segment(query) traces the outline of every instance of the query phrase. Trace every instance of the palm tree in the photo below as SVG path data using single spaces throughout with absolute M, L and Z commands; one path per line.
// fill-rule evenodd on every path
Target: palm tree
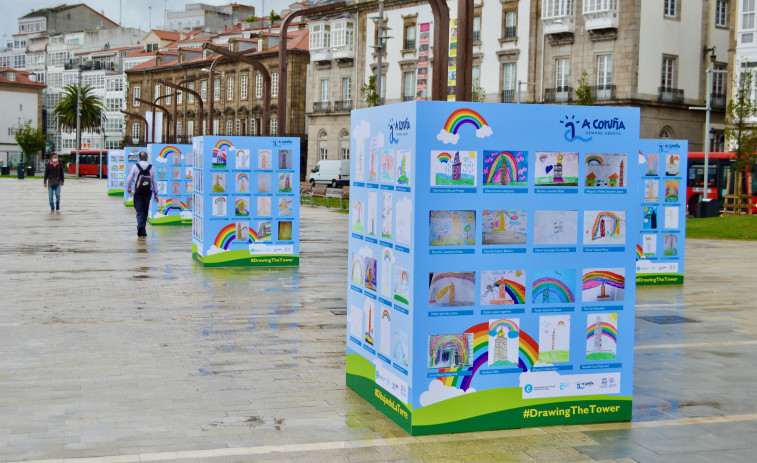
M 61 126 L 70 130 L 77 130 L 77 97 L 79 97 L 80 113 L 80 129 L 94 131 L 101 129 L 101 125 L 104 118 L 105 107 L 100 98 L 91 93 L 92 87 L 88 85 L 81 87 L 77 85 L 69 84 L 64 87 L 64 90 L 58 103 L 53 110 L 53 115 L 57 116 Z M 77 149 L 81 144 L 81 134 L 77 132 Z M 78 175 L 78 158 L 77 160 L 77 177 Z

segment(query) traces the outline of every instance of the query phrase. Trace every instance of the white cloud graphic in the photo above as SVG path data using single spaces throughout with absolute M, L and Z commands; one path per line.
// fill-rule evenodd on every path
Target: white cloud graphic
M 370 123 L 362 119 L 353 129 L 353 138 L 359 141 L 362 141 L 370 137 Z
M 489 136 L 493 134 L 493 133 L 492 129 L 487 125 L 485 125 L 481 127 L 482 128 L 476 130 L 476 136 L 479 138 L 484 138 Z
M 224 252 L 226 252 L 226 250 L 219 248 L 214 245 L 212 245 L 208 250 L 206 254 L 208 256 Z
M 459 139 L 459 135 L 450 133 L 443 129 L 442 128 L 436 138 L 446 144 L 457 144 Z
M 385 143 L 385 137 L 383 133 L 379 131 L 375 138 L 376 148 L 380 148 L 384 147 Z
M 429 389 L 421 394 L 420 401 L 421 406 L 426 406 L 438 402 L 449 399 L 469 393 L 476 392 L 474 388 L 470 388 L 466 391 L 453 387 L 445 386 L 439 379 L 435 379 L 429 383 Z
M 164 164 L 168 162 L 168 161 L 167 157 L 161 158 L 163 157 L 157 157 L 156 162 Z

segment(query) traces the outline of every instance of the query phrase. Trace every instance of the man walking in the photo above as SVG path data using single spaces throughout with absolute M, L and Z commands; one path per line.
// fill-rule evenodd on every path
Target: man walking
M 151 196 L 153 196 L 155 201 L 158 202 L 156 175 L 152 165 L 147 162 L 148 156 L 146 152 L 143 151 L 139 153 L 139 162 L 133 166 L 128 176 L 126 184 L 128 193 L 133 195 L 133 204 L 136 211 L 137 223 L 137 232 L 139 237 L 146 236 L 146 223 L 149 210 Z
M 59 163 L 57 154 L 53 154 L 51 157 L 51 161 L 46 165 L 45 170 L 43 184 L 48 190 L 49 202 L 52 213 L 60 209 L 60 201 L 61 187 L 64 182 L 64 170 L 62 164 Z M 56 198 L 57 201 L 53 202 L 53 194 Z

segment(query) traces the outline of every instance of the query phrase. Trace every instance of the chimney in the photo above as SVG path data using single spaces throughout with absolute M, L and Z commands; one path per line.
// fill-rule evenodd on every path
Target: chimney
M 155 55 L 156 62 L 156 66 L 159 66 L 163 64 L 163 54 L 159 51 L 157 51 Z
M 258 36 L 257 51 L 263 51 L 268 49 L 268 43 L 269 39 L 267 35 L 264 33 L 260 33 Z
M 229 45 L 229 50 L 234 53 L 239 52 L 239 44 L 236 38 L 231 38 L 228 43 Z
M 180 64 L 186 61 L 187 56 L 186 55 L 186 51 L 183 47 L 179 47 L 178 50 L 178 61 Z

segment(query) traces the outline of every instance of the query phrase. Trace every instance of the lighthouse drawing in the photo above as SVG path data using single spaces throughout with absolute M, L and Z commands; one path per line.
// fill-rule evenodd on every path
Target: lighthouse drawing
M 459 151 L 455 153 L 454 161 L 452 167 L 452 180 L 460 180 L 461 176 L 461 163 L 459 155 Z

